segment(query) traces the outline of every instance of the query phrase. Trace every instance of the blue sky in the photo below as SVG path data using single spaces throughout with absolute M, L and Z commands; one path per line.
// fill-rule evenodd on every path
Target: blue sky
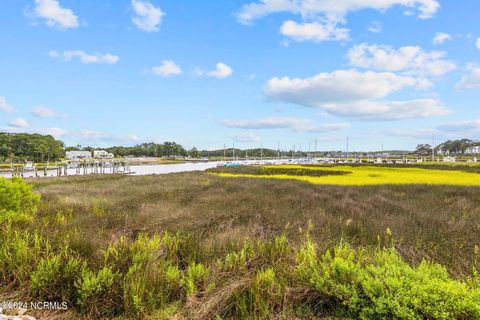
M 232 0 L 227 1 L 157 0 L 7 0 L 0 2 L 0 42 L 0 130 L 10 132 L 31 132 L 50 133 L 72 145 L 132 145 L 140 142 L 174 140 L 188 147 L 219 149 L 225 144 L 246 148 L 262 146 L 289 149 L 294 145 L 305 150 L 317 140 L 319 149 L 343 149 L 348 135 L 351 149 L 364 150 L 393 149 L 412 149 L 417 143 L 430 143 L 434 134 L 437 141 L 456 138 L 480 139 L 480 30 L 479 1 L 413 0 Z

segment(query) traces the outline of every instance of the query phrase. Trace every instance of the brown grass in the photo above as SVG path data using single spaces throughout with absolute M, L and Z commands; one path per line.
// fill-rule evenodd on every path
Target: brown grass
M 240 243 L 246 238 L 266 238 L 285 233 L 290 241 L 297 243 L 303 238 L 302 233 L 309 221 L 313 223 L 312 237 L 325 249 L 343 239 L 354 245 L 372 245 L 385 244 L 393 239 L 385 234 L 387 227 L 392 230 L 397 249 L 409 262 L 418 263 L 423 257 L 444 264 L 454 276 L 470 274 L 474 256 L 474 246 L 480 244 L 480 188 L 435 186 L 373 186 L 365 187 L 323 186 L 293 181 L 239 178 L 231 179 L 218 177 L 207 173 L 196 172 L 144 177 L 118 176 L 91 176 L 32 180 L 36 190 L 42 194 L 43 198 L 38 219 L 52 221 L 52 212 L 56 213 L 60 222 L 38 223 L 50 237 L 70 235 L 72 246 L 87 256 L 94 254 L 108 242 L 124 235 L 132 238 L 141 232 L 187 231 L 198 239 L 200 244 L 210 248 L 212 256 L 219 254 L 227 246 Z

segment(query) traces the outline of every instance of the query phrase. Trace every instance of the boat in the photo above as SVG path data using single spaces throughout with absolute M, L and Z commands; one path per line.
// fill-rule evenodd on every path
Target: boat
M 67 168 L 70 169 L 75 169 L 79 166 L 80 162 L 76 161 L 68 161 L 67 164 Z
M 237 162 L 228 162 L 223 166 L 228 167 L 240 167 L 241 165 L 241 163 Z
M 23 168 L 26 171 L 31 171 L 35 170 L 35 164 L 34 166 L 33 162 L 29 161 L 27 161 Z

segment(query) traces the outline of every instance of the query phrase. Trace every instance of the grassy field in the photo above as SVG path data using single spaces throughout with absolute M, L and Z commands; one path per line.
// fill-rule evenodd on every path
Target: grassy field
M 480 177 L 479 173 L 460 170 L 434 169 L 429 168 L 407 167 L 367 166 L 350 166 L 346 165 L 338 166 L 302 166 L 289 165 L 285 166 L 276 166 L 266 167 L 266 174 L 230 173 L 223 172 L 217 174 L 224 177 L 236 177 L 240 176 L 253 178 L 286 179 L 293 179 L 308 182 L 315 184 L 330 185 L 347 185 L 356 186 L 393 184 L 400 185 L 420 184 L 425 185 L 441 185 L 464 186 L 480 186 Z M 288 170 L 293 171 L 301 169 L 303 174 L 289 174 Z M 317 174 L 320 172 L 325 174 Z
M 416 303 L 394 295 L 383 302 L 370 298 L 367 288 L 379 288 L 385 284 L 420 279 L 436 288 L 426 289 L 426 296 L 433 297 L 436 289 L 451 293 L 453 301 L 462 295 L 475 294 L 472 304 L 480 298 L 480 280 L 472 273 L 480 256 L 480 188 L 473 186 L 447 185 L 335 185 L 306 183 L 298 180 L 344 179 L 367 170 L 361 167 L 328 167 L 333 175 L 308 176 L 311 167 L 282 168 L 289 179 L 276 179 L 275 172 L 260 172 L 267 178 L 251 179 L 259 176 L 257 169 L 233 168 L 201 172 L 139 177 L 120 176 L 91 176 L 29 180 L 42 199 L 32 220 L 16 222 L 0 233 L 6 243 L 13 240 L 15 230 L 43 239 L 62 252 L 53 262 L 30 262 L 33 270 L 27 269 L 1 290 L 3 298 L 17 295 L 59 297 L 31 284 L 48 282 L 40 271 L 69 257 L 67 264 L 79 269 L 83 260 L 91 271 L 82 271 L 83 282 L 73 302 L 77 307 L 66 313 L 52 313 L 57 319 L 78 318 L 78 311 L 86 318 L 112 318 L 126 313 L 125 319 L 136 318 L 166 319 L 171 318 L 211 319 L 218 313 L 224 318 L 335 319 L 363 317 L 367 319 L 424 319 L 389 306 L 388 302 L 411 306 Z M 168 258 L 145 260 L 152 264 L 147 270 L 169 269 L 165 279 L 178 279 L 182 287 L 161 288 L 165 302 L 161 307 L 142 295 L 126 293 L 125 288 L 141 293 L 148 289 L 133 287 L 128 277 L 130 273 L 148 283 L 168 283 L 149 273 L 136 274 L 132 269 L 139 257 L 150 257 L 151 252 L 163 252 Z M 478 319 L 475 307 L 466 313 L 446 312 L 443 316 L 421 305 L 427 319 Z M 117 295 L 113 284 L 107 292 L 94 294 L 84 283 L 114 283 L 121 273 L 123 293 Z M 441 174 L 449 181 L 471 181 L 478 173 L 458 168 Z M 386 278 L 376 285 L 371 277 L 393 276 L 385 270 L 409 270 L 399 279 Z M 431 179 L 432 169 L 409 168 L 404 174 L 411 183 L 412 172 Z M 377 167 L 375 173 L 389 177 L 387 172 L 395 172 L 395 177 L 402 179 L 399 169 Z M 45 252 L 44 245 L 24 240 L 39 252 Z M 315 278 L 320 274 L 337 274 L 338 280 Z M 443 264 L 444 269 L 422 264 L 422 260 Z M 244 174 L 234 178 L 220 176 L 227 174 Z M 368 297 L 368 308 L 358 307 Z M 104 302 L 110 313 L 98 306 Z M 124 270 L 117 270 L 115 266 L 126 266 Z M 337 172 L 356 171 L 351 175 Z M 328 259 L 330 249 L 335 259 Z M 15 267 L 3 265 L 4 270 Z

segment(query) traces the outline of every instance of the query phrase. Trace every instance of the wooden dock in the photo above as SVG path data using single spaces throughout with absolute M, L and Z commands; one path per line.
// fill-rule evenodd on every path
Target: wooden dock
M 127 174 L 131 173 L 130 167 L 130 163 L 126 161 L 116 161 L 91 160 L 87 161 L 83 161 L 63 163 L 59 163 L 29 166 L 21 165 L 12 165 L 8 168 L 0 168 L 0 176 L 9 177 L 18 177 L 29 178 L 29 177 L 66 176 L 96 174 Z

